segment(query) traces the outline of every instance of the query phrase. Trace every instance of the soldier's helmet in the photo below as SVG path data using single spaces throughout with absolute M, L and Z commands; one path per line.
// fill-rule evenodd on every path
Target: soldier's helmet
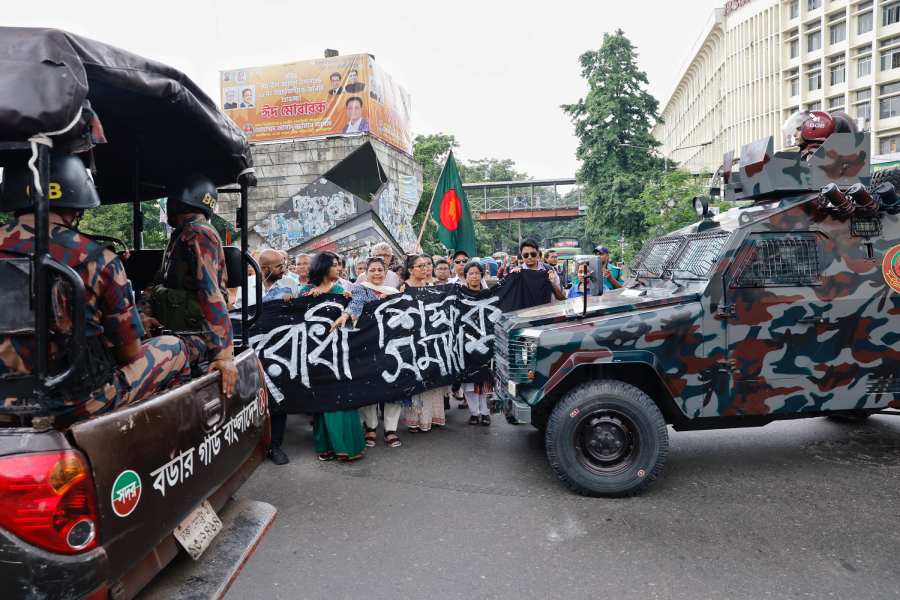
M 100 205 L 100 199 L 90 173 L 79 157 L 69 154 L 53 154 L 51 157 L 48 187 L 45 191 L 50 209 L 61 208 L 80 210 L 94 208 Z M 4 167 L 2 184 L 0 188 L 0 211 L 30 212 L 34 210 L 30 196 L 30 191 L 34 181 L 32 172 L 27 162 Z
M 211 179 L 199 173 L 195 173 L 190 175 L 177 185 L 169 190 L 167 210 L 173 214 L 198 211 L 203 213 L 206 217 L 210 218 L 218 199 L 217 188 Z
M 812 111 L 801 126 L 800 135 L 801 140 L 806 143 L 821 143 L 825 141 L 828 136 L 835 132 L 836 126 L 835 121 L 829 113 L 822 111 Z

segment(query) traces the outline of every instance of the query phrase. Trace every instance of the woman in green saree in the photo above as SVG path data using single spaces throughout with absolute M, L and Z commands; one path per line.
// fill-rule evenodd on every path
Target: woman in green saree
M 314 444 L 319 460 L 326 461 L 336 458 L 342 461 L 352 461 L 362 458 L 365 445 L 364 436 L 357 408 L 315 414 L 313 428 Z M 307 296 L 317 296 L 323 294 L 349 294 L 349 290 L 344 290 L 338 282 L 340 276 L 341 264 L 338 256 L 331 252 L 322 252 L 315 256 L 310 267 L 309 283 L 300 288 L 300 294 Z

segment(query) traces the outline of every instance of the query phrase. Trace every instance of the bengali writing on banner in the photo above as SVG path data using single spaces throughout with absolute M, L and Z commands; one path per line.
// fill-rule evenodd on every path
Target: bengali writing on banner
M 331 135 L 351 135 L 368 133 L 408 153 L 412 153 L 412 138 L 409 126 L 411 105 L 407 92 L 367 54 L 356 54 L 277 65 L 245 68 L 220 72 L 221 108 L 244 132 L 251 142 L 257 142 Z
M 265 304 L 262 317 L 251 332 L 250 343 L 261 359 L 270 395 L 270 407 L 277 412 L 310 413 L 356 408 L 365 405 L 408 398 L 417 393 L 461 380 L 475 381 L 488 377 L 493 353 L 494 325 L 503 313 L 520 307 L 523 296 L 536 294 L 550 299 L 546 272 L 524 271 L 512 274 L 500 286 L 481 292 L 472 292 L 456 285 L 416 288 L 367 304 L 356 326 L 331 330 L 331 325 L 340 315 L 349 301 L 342 296 L 300 297 L 288 303 L 278 301 Z

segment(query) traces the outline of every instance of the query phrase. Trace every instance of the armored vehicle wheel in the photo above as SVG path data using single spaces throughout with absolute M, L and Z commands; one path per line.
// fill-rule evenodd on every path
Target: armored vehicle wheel
M 582 384 L 570 391 L 555 407 L 550 417 L 545 435 L 545 447 L 550 464 L 563 483 L 580 494 L 594 496 L 625 496 L 638 493 L 657 477 L 663 466 L 668 450 L 668 435 L 665 421 L 659 409 L 650 397 L 634 386 L 620 381 L 605 379 Z
M 852 410 L 843 412 L 835 413 L 828 415 L 827 418 L 832 421 L 849 424 L 860 423 L 866 420 L 870 417 L 870 413 L 862 410 Z

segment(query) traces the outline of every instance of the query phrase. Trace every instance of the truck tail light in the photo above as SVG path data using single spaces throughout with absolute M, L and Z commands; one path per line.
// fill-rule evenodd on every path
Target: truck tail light
M 92 478 L 86 460 L 80 452 L 73 450 L 22 454 L 0 458 L 0 525 L 21 539 L 49 551 L 65 554 L 76 554 L 97 547 L 98 516 Z

